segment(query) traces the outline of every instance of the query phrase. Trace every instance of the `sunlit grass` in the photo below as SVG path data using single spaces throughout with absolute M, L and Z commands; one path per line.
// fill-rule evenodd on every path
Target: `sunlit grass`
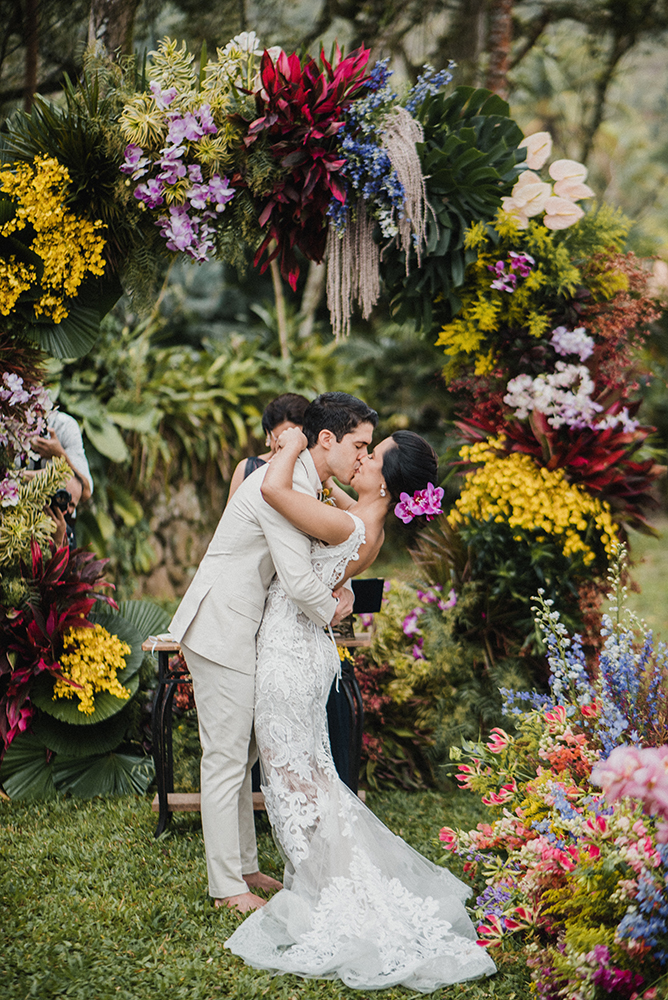
M 406 1000 L 417 995 L 401 988 L 376 993 L 355 992 L 336 982 L 310 981 L 250 969 L 223 948 L 239 919 L 227 910 L 215 910 L 207 897 L 205 861 L 198 814 L 177 815 L 167 833 L 157 841 L 153 837 L 156 818 L 147 799 L 119 800 L 62 800 L 46 804 L 0 803 L 0 821 L 3 849 L 0 864 L 0 906 L 2 910 L 2 991 L 9 1000 L 186 1000 L 247 1000 L 264 997 L 285 1000 L 373 1000 Z M 475 797 L 459 791 L 450 796 L 432 792 L 408 796 L 402 793 L 368 796 L 371 807 L 395 831 L 436 862 L 444 856 L 436 839 L 441 825 L 475 825 L 479 818 Z M 506 965 L 494 978 L 437 990 L 435 998 L 518 1000 L 528 995 L 526 971 L 521 961 Z M 258 821 L 260 860 L 263 870 L 280 877 L 281 864 L 264 818 Z

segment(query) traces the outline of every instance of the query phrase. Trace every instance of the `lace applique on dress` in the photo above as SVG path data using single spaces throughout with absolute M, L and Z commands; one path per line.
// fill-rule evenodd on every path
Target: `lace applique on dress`
M 385 827 L 339 779 L 331 756 L 325 704 L 340 661 L 331 637 L 296 607 L 275 579 L 270 588 L 257 643 L 255 730 L 261 757 L 265 803 L 276 841 L 286 862 L 283 890 L 245 920 L 225 945 L 251 965 L 308 977 L 338 978 L 357 989 L 377 989 L 400 984 L 422 992 L 494 972 L 495 966 L 485 950 L 475 944 L 476 935 L 462 903 L 470 890 L 446 870 L 433 865 Z M 314 540 L 311 550 L 313 568 L 320 579 L 333 589 L 341 580 L 348 562 L 356 559 L 365 537 L 364 523 L 352 513 L 352 534 L 339 546 L 325 546 Z

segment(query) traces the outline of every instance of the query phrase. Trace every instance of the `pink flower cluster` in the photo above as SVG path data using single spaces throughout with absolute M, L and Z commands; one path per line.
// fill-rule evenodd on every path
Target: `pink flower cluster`
M 642 748 L 634 746 L 617 746 L 606 760 L 598 763 L 592 772 L 591 778 L 592 782 L 601 786 L 608 801 L 613 803 L 626 797 L 640 799 L 647 814 L 660 817 L 656 836 L 658 843 L 668 843 L 668 745 L 657 748 Z
M 525 278 L 530 274 L 535 261 L 533 257 L 526 253 L 510 251 L 506 261 L 500 260 L 494 265 L 488 265 L 488 269 L 496 275 L 490 286 L 493 289 L 513 293 L 517 287 L 518 275 Z M 505 271 L 505 264 L 509 264 L 509 272 Z
M 44 386 L 36 385 L 27 388 L 22 377 L 14 373 L 4 372 L 0 380 L 0 447 L 6 451 L 8 463 L 13 465 L 17 459 L 20 464 L 25 458 L 32 457 L 31 442 L 33 438 L 43 433 L 46 427 L 46 417 L 52 406 Z
M 424 515 L 429 522 L 436 516 L 442 513 L 441 503 L 444 495 L 444 490 L 429 483 L 426 488 L 415 492 L 412 497 L 403 491 L 400 495 L 400 501 L 395 508 L 395 514 L 406 524 L 411 522 L 414 517 Z

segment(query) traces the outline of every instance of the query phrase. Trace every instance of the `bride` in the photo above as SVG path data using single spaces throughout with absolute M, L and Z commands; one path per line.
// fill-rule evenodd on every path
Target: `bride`
M 341 666 L 333 639 L 296 608 L 275 580 L 271 584 L 257 641 L 255 731 L 261 759 L 263 794 L 274 837 L 285 862 L 284 888 L 243 922 L 225 945 L 252 966 L 306 977 L 337 978 L 355 989 L 378 989 L 400 985 L 426 993 L 449 984 L 493 973 L 496 967 L 486 951 L 476 943 L 476 934 L 462 902 L 471 891 L 449 872 L 425 859 L 380 822 L 337 776 L 330 750 L 325 707 L 331 685 Z M 400 500 L 435 481 L 437 466 L 434 451 L 418 434 L 399 430 L 362 459 L 352 481 L 359 498 L 356 503 L 340 489 L 333 491 L 337 506 L 330 506 L 291 488 L 294 464 L 307 442 L 300 429 L 292 428 L 281 435 L 278 454 L 272 459 L 261 490 L 266 501 L 312 539 L 312 558 L 315 573 L 332 589 L 373 562 L 383 541 L 385 516 Z

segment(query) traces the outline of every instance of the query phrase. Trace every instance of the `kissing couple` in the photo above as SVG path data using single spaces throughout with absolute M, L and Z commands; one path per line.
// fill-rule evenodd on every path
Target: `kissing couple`
M 321 394 L 304 410 L 303 427 L 284 430 L 275 456 L 243 481 L 226 507 L 205 556 L 170 625 L 170 633 L 180 644 L 192 678 L 202 747 L 201 808 L 210 894 L 217 903 L 250 913 L 225 945 L 254 967 L 303 976 L 338 979 L 355 989 L 379 989 L 400 984 L 427 994 L 441 986 L 495 972 L 495 965 L 477 939 L 463 902 L 471 891 L 448 871 L 431 863 L 387 829 L 338 777 L 330 750 L 325 703 L 341 663 L 329 628 L 353 611 L 350 578 L 371 566 L 381 547 L 386 516 L 400 500 L 437 482 L 437 458 L 431 446 L 414 432 L 398 431 L 368 452 L 378 419 L 376 412 L 352 395 L 337 392 Z M 285 865 L 283 885 L 259 872 L 252 807 L 251 768 L 259 752 L 265 807 Z M 331 482 L 332 477 L 355 488 L 357 502 Z M 318 501 L 324 484 L 332 492 L 335 506 Z M 253 889 L 280 889 L 267 903 Z

